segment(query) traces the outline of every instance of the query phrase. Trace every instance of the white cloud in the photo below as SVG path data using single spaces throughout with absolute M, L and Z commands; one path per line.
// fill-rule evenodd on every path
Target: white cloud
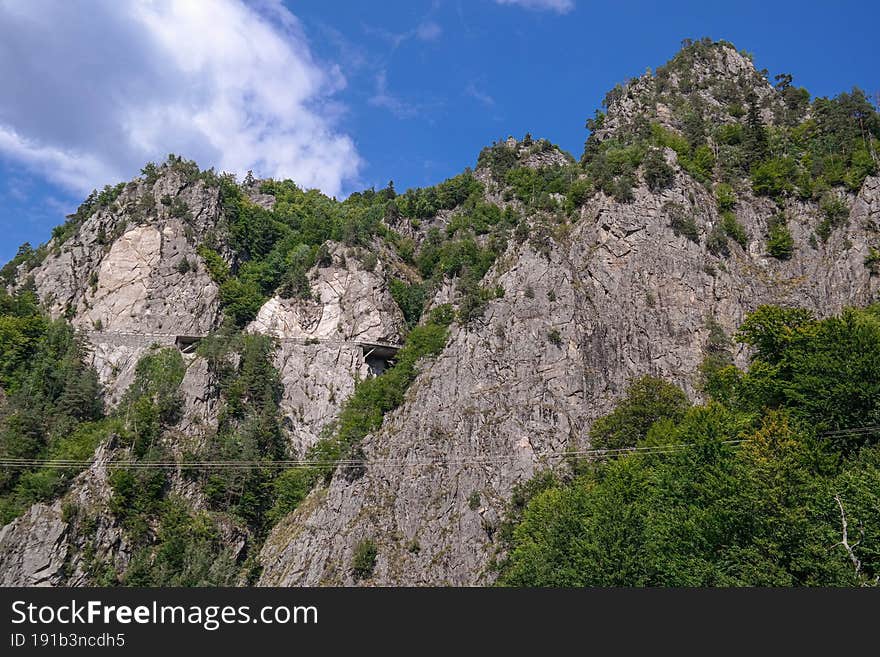
M 54 147 L 36 144 L 11 130 L 0 125 L 0 151 L 12 158 L 24 162 L 38 170 L 51 171 L 51 178 L 65 187 L 79 191 L 91 190 L 96 186 L 95 179 L 109 182 L 117 176 L 113 168 L 90 153 L 69 151 Z
M 409 103 L 394 95 L 389 91 L 387 81 L 387 71 L 381 70 L 376 77 L 376 89 L 374 94 L 368 101 L 370 105 L 388 110 L 398 118 L 411 118 L 415 116 L 419 113 L 419 108 Z
M 475 99 L 487 107 L 491 107 L 495 105 L 495 101 L 492 96 L 478 88 L 474 82 L 470 82 L 465 89 L 465 94 Z
M 442 34 L 442 27 L 434 21 L 428 21 L 419 25 L 416 29 L 416 35 L 420 40 L 427 41 L 434 41 L 440 38 Z
M 367 25 L 363 26 L 364 31 L 370 35 L 376 36 L 386 41 L 391 44 L 392 50 L 397 50 L 400 46 L 414 38 L 426 42 L 436 41 L 443 35 L 443 30 L 442 26 L 432 20 L 427 20 L 420 23 L 414 28 L 407 31 L 399 32 L 395 32 L 389 31 L 384 28 Z
M 531 10 L 540 10 L 553 11 L 560 14 L 564 14 L 569 12 L 575 8 L 575 4 L 574 0 L 495 0 L 496 4 L 507 5 L 516 5 Z
M 81 4 L 61 1 L 20 3 L 0 2 L 0 152 L 66 187 L 81 192 L 133 176 L 147 160 L 163 159 L 171 151 L 196 160 L 200 165 L 241 174 L 252 168 L 258 175 L 293 178 L 298 184 L 336 195 L 358 172 L 361 162 L 352 140 L 335 126 L 342 109 L 332 98 L 346 83 L 338 68 L 314 60 L 298 20 L 277 0 L 246 4 L 241 0 L 193 2 L 189 0 L 91 1 L 86 12 Z

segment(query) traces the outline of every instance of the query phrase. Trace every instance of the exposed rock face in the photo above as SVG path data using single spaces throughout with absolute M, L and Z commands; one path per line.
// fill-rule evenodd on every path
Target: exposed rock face
M 121 527 L 117 526 L 107 508 L 111 495 L 106 464 L 110 452 L 106 444 L 99 447 L 91 467 L 76 477 L 66 495 L 51 505 L 35 504 L 22 516 L 0 529 L 0 586 L 20 586 L 87 585 L 100 575 L 99 570 L 108 567 L 114 572 L 123 572 L 131 555 Z
M 629 81 L 621 88 L 610 93 L 607 114 L 601 127 L 593 132 L 595 139 L 601 142 L 624 128 L 632 126 L 636 119 L 648 118 L 669 129 L 679 130 L 682 126 L 675 120 L 673 106 L 677 98 L 692 95 L 702 107 L 702 119 L 714 125 L 735 122 L 735 118 L 731 113 L 731 105 L 719 99 L 733 95 L 753 92 L 763 121 L 770 124 L 775 113 L 781 110 L 782 103 L 767 80 L 757 72 L 750 59 L 730 45 L 721 45 L 700 51 L 696 56 L 681 53 L 675 58 L 692 57 L 693 61 L 684 61 L 681 67 L 672 67 L 663 75 L 654 76 L 649 73 Z M 725 89 L 715 87 L 719 80 L 729 87 Z
M 184 356 L 187 367 L 180 389 L 184 402 L 183 416 L 177 428 L 180 433 L 193 439 L 193 443 L 199 443 L 206 432 L 216 426 L 220 402 L 215 390 L 207 362 L 203 359 L 195 356 Z
M 102 382 L 108 387 L 107 401 L 114 404 L 132 380 L 134 367 L 146 348 L 157 339 L 122 340 L 113 334 L 201 335 L 209 332 L 219 321 L 218 290 L 196 252 L 196 246 L 218 223 L 221 211 L 217 191 L 198 181 L 190 184 L 180 173 L 168 169 L 152 186 L 131 182 L 111 206 L 100 210 L 86 220 L 74 236 L 61 245 L 49 242 L 50 254 L 32 273 L 39 296 L 48 306 L 53 316 L 67 314 L 74 325 L 89 333 L 96 367 Z
M 284 425 L 295 452 L 301 455 L 318 440 L 323 428 L 335 419 L 343 403 L 353 392 L 356 382 L 370 376 L 370 370 L 365 362 L 362 348 L 354 344 L 331 344 L 303 345 L 287 342 L 282 342 L 275 359 L 275 366 L 279 371 L 284 389 L 280 405 Z
M 65 563 L 67 549 L 66 537 L 67 525 L 61 520 L 60 503 L 56 502 L 52 507 L 42 504 L 33 505 L 24 515 L 0 529 L 0 586 L 48 586 L 56 583 Z
M 365 271 L 357 258 L 346 258 L 343 245 L 330 245 L 330 264 L 316 266 L 309 272 L 313 299 L 287 299 L 276 296 L 267 301 L 249 327 L 249 331 L 273 335 L 281 339 L 275 362 L 284 386 L 281 408 L 293 447 L 300 454 L 317 440 L 324 426 L 334 419 L 343 403 L 353 392 L 356 381 L 372 375 L 360 343 L 378 343 L 401 344 L 406 322 L 387 288 L 383 264 L 378 263 L 372 271 Z
M 179 272 L 175 270 L 183 258 L 196 259 L 193 249 L 186 242 L 184 225 L 178 221 L 170 221 L 160 229 L 151 225 L 138 226 L 129 230 L 116 240 L 101 261 L 95 291 L 89 302 L 90 307 L 80 318 L 81 322 L 90 322 L 92 326 L 101 326 L 106 331 L 142 333 L 147 332 L 193 335 L 206 334 L 215 325 L 217 310 L 217 288 L 203 269 L 192 274 Z M 191 312 L 185 315 L 176 315 L 177 308 L 192 308 Z
M 71 314 L 73 323 L 87 330 L 98 330 L 96 323 L 108 330 L 135 330 L 140 333 L 205 333 L 217 323 L 217 290 L 195 252 L 195 246 L 220 220 L 218 192 L 200 182 L 188 183 L 178 174 L 170 170 L 152 185 L 131 183 L 111 207 L 102 209 L 87 219 L 72 238 L 60 245 L 49 244 L 52 253 L 33 273 L 38 292 L 54 315 Z M 185 205 L 186 217 L 173 217 L 169 199 Z M 184 258 L 189 258 L 196 271 L 181 273 L 176 270 Z M 172 312 L 185 307 L 188 313 Z
M 370 464 L 364 476 L 352 484 L 340 474 L 272 532 L 262 551 L 262 585 L 354 584 L 349 565 L 357 542 L 368 537 L 380 546 L 373 583 L 404 585 L 432 584 L 473 585 L 492 581 L 486 567 L 493 551 L 492 535 L 513 486 L 531 477 L 537 469 L 560 463 L 563 451 L 585 447 L 588 424 L 609 409 L 632 378 L 649 372 L 675 381 L 696 398 L 695 376 L 708 335 L 707 318 L 714 318 L 729 332 L 761 303 L 798 304 L 824 315 L 876 298 L 878 281 L 864 265 L 868 235 L 880 222 L 880 179 L 869 179 L 852 205 L 851 221 L 815 250 L 806 241 L 819 219 L 814 206 L 792 205 L 790 226 L 798 247 L 791 261 L 779 261 L 763 254 L 767 220 L 778 211 L 770 201 L 746 198 L 736 210 L 752 238 L 747 252 L 732 244 L 732 256 L 722 261 L 707 252 L 706 247 L 672 233 L 666 208 L 669 201 L 695 208 L 703 239 L 718 219 L 707 191 L 683 176 L 669 191 L 655 195 L 640 187 L 633 203 L 622 205 L 600 196 L 585 207 L 569 238 L 557 242 L 547 258 L 526 247 L 511 255 L 512 266 L 488 274 L 505 287 L 504 299 L 493 302 L 480 322 L 455 332 L 446 349 L 417 380 L 406 401 L 363 446 Z
M 345 247 L 337 244 L 330 246 L 329 256 L 332 261 L 325 266 L 318 265 L 309 272 L 313 298 L 309 300 L 274 297 L 265 303 L 249 327 L 249 331 L 273 335 L 280 338 L 297 338 L 336 341 L 352 341 L 400 343 L 405 330 L 405 322 L 387 288 L 383 264 L 379 263 L 370 271 L 365 270 L 358 259 L 345 257 Z
M 486 166 L 474 174 L 485 186 L 485 200 L 526 213 L 532 230 L 527 240 L 512 240 L 481 283 L 505 293 L 489 302 L 482 316 L 465 326 L 454 326 L 443 354 L 423 364 L 402 405 L 386 416 L 381 428 L 362 442 L 367 468 L 360 478 L 339 472 L 273 529 L 259 554 L 262 585 L 352 585 L 351 556 L 359 541 L 371 538 L 379 549 L 374 574 L 367 585 L 490 584 L 495 534 L 513 488 L 542 469 L 563 465 L 566 452 L 586 448 L 590 423 L 609 410 L 633 378 L 650 373 L 676 382 L 696 401 L 700 396 L 696 372 L 705 352 L 711 319 L 731 334 L 749 311 L 764 303 L 800 305 L 823 316 L 877 299 L 880 279 L 864 265 L 871 240 L 880 232 L 880 178 L 868 178 L 858 193 L 843 196 L 851 218 L 821 243 L 812 238 L 821 219 L 817 204 L 791 200 L 784 209 L 795 244 L 794 256 L 785 262 L 766 255 L 767 222 L 781 211 L 773 202 L 737 188 L 736 216 L 750 237 L 746 249 L 729 239 L 727 256 L 712 255 L 706 240 L 720 220 L 711 192 L 678 169 L 671 187 L 660 193 L 636 183 L 633 202 L 622 204 L 598 192 L 578 210 L 577 222 L 560 224 L 532 209 L 527 212 Z M 174 345 L 176 336 L 204 336 L 220 325 L 219 292 L 195 248 L 224 223 L 218 191 L 165 169 L 154 185 L 132 182 L 112 205 L 95 212 L 32 273 L 39 295 L 55 316 L 65 315 L 88 334 L 93 360 L 112 406 L 134 379 L 135 365 L 153 344 Z M 275 361 L 283 386 L 280 410 L 292 451 L 300 456 L 313 445 L 361 380 L 376 373 L 364 356 L 372 343 L 400 344 L 407 324 L 387 287 L 392 275 L 417 281 L 419 276 L 377 245 L 378 263 L 369 269 L 342 245 L 329 243 L 328 256 L 309 272 L 312 299 L 271 297 L 246 329 L 278 338 Z M 112 454 L 112 437 L 100 447 L 90 468 L 76 477 L 65 496 L 51 504 L 37 504 L 0 531 L 0 585 L 89 584 L 99 580 L 101 567 L 123 572 L 132 552 L 108 507 L 111 495 L 105 463 Z M 752 88 L 768 121 L 778 103 L 771 86 L 732 48 L 722 47 L 693 64 L 688 80 L 674 70 L 660 87 L 648 76 L 632 81 L 613 99 L 603 126 L 594 133 L 600 141 L 645 116 L 672 130 L 681 129 L 668 98 L 689 88 L 702 99 L 705 121 L 724 122 L 734 119 L 707 81 L 719 78 Z M 187 353 L 182 418 L 165 437 L 176 457 L 210 439 L 217 425 L 220 400 L 205 359 Z M 386 217 L 394 229 L 418 246 L 432 227 L 445 232 L 457 212 L 447 208 L 417 224 L 401 217 Z M 556 148 L 512 141 L 517 164 L 537 168 L 567 165 L 572 160 Z M 170 489 L 195 509 L 205 508 L 204 490 L 175 474 Z M 233 521 L 219 523 L 223 541 L 240 557 L 249 537 Z M 430 306 L 460 301 L 458 281 L 447 279 L 432 291 Z M 681 211 L 694 219 L 698 233 L 690 239 L 672 230 L 672 213 Z M 251 202 L 269 208 L 275 199 L 254 182 L 244 189 Z M 666 148 L 667 162 L 675 164 L 676 153 Z M 744 366 L 748 354 L 739 351 L 734 357 Z

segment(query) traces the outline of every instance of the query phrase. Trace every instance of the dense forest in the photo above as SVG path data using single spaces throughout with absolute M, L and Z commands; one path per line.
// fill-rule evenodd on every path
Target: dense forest
M 506 293 L 489 272 L 511 248 L 529 248 L 546 257 L 582 216 L 580 209 L 593 198 L 631 204 L 640 185 L 659 195 L 684 174 L 709 191 L 721 220 L 711 231 L 700 231 L 692 207 L 666 207 L 673 233 L 703 245 L 717 264 L 758 240 L 771 261 L 792 259 L 799 247 L 788 228 L 791 203 L 814 202 L 820 213 L 810 238 L 813 249 L 850 220 L 846 198 L 878 171 L 880 115 L 861 89 L 815 100 L 782 74 L 772 89 L 764 78 L 734 81 L 691 74 L 727 44 L 693 41 L 656 73 L 615 88 L 587 124 L 591 133 L 578 160 L 542 139 L 502 140 L 482 150 L 474 168 L 435 186 L 398 193 L 392 183 L 338 200 L 286 181 L 244 179 L 205 170 L 178 156 L 143 168 L 141 179 L 94 192 L 42 247 L 25 246 L 0 272 L 0 459 L 19 464 L 0 471 L 0 525 L 22 515 L 31 504 L 59 499 L 83 466 L 43 467 L 45 459 L 83 463 L 104 443 L 132 462 L 111 472 L 112 521 L 122 526 L 134 554 L 124 574 L 95 559 L 89 573 L 94 582 L 111 585 L 221 585 L 253 582 L 259 573 L 253 556 L 271 529 L 339 470 L 355 481 L 366 468 L 361 443 L 399 405 L 428 359 L 441 353 L 452 330 L 473 328 L 488 304 Z M 509 586 L 661 585 L 684 586 L 877 584 L 880 567 L 880 305 L 821 319 L 802 309 L 764 306 L 750 314 L 733 337 L 710 319 L 708 347 L 698 373 L 704 403 L 694 406 L 674 384 L 647 376 L 634 381 L 613 412 L 594 423 L 589 450 L 574 450 L 563 467 L 542 473 L 516 491 L 500 533 L 495 572 Z M 168 169 L 217 192 L 223 220 L 198 243 L 180 270 L 201 265 L 217 285 L 224 324 L 199 344 L 220 404 L 219 419 L 205 444 L 183 447 L 168 438 L 182 416 L 185 361 L 176 349 L 153 348 L 137 365 L 135 380 L 117 406 L 107 407 L 83 337 L 69 323 L 74 309 L 52 320 L 27 274 L 67 242 L 94 213 L 112 207 L 125 190 L 145 189 L 133 222 L 148 222 L 156 204 L 150 188 Z M 379 376 L 360 381 L 336 418 L 329 418 L 320 440 L 302 454 L 290 453 L 278 408 L 281 391 L 273 338 L 243 332 L 269 297 L 312 299 L 310 272 L 331 260 L 331 241 L 371 272 L 382 259 L 390 293 L 406 320 L 407 337 L 394 365 Z M 748 234 L 736 214 L 745 196 L 769 198 L 775 211 L 765 235 Z M 205 504 L 198 509 L 174 492 L 168 471 L 137 466 L 138 462 L 175 461 Z M 71 502 L 63 511 L 72 532 L 88 537 L 98 520 Z M 364 541 L 352 563 L 359 578 L 370 575 L 376 546 Z M 257 465 L 213 472 L 185 465 L 202 461 L 242 461 Z M 744 372 L 733 365 L 732 341 L 748 347 L 752 360 Z M 191 210 L 169 196 L 157 201 L 185 223 Z M 871 244 L 863 267 L 880 274 L 880 243 Z M 605 123 L 625 101 L 637 107 L 608 132 Z M 244 537 L 246 560 L 229 553 L 229 533 Z M 430 302 L 444 286 L 452 290 L 441 305 Z M 300 468 L 278 465 L 291 457 L 306 461 Z M 560 331 L 553 328 L 546 339 L 560 347 Z M 663 122 L 654 109 L 659 102 L 670 109 Z
M 125 574 L 95 560 L 90 563 L 90 575 L 103 585 L 227 585 L 250 580 L 259 573 L 252 559 L 238 563 L 221 538 L 221 529 L 232 527 L 253 549 L 282 517 L 293 510 L 319 482 L 327 481 L 341 465 L 354 478 L 363 467 L 358 441 L 381 425 L 384 414 L 400 405 L 417 372 L 416 362 L 441 352 L 454 314 L 449 306 L 436 307 L 420 325 L 413 327 L 394 364 L 380 376 L 361 381 L 336 420 L 325 427 L 324 436 L 303 455 L 292 454 L 284 440 L 278 403 L 282 388 L 272 358 L 276 346 L 272 337 L 243 333 L 230 323 L 200 343 L 198 354 L 207 361 L 221 404 L 218 425 L 208 443 L 180 453 L 167 434 L 180 419 L 184 400 L 179 388 L 187 368 L 178 349 L 154 347 L 137 363 L 136 376 L 121 402 L 106 414 L 97 375 L 87 362 L 83 340 L 65 319 L 51 321 L 41 312 L 30 289 L 11 295 L 0 290 L 0 382 L 5 395 L 0 411 L 0 460 L 16 462 L 16 468 L 3 468 L 0 483 L 0 522 L 6 524 L 37 502 L 48 502 L 64 493 L 101 442 L 125 451 L 127 465 L 114 467 L 109 478 L 113 493 L 109 509 L 135 550 Z M 207 510 L 195 511 L 172 490 L 170 470 L 137 466 L 141 463 L 166 463 L 178 461 L 186 478 L 204 492 Z M 72 501 L 62 511 L 73 532 L 88 537 L 98 520 Z M 255 462 L 247 467 L 206 471 L 186 464 L 208 461 Z M 276 464 L 298 456 L 308 465 Z M 69 468 L 43 464 L 47 460 L 71 463 Z
M 704 385 L 710 401 L 691 407 L 682 391 L 669 383 L 648 376 L 636 381 L 612 413 L 597 421 L 591 431 L 592 458 L 573 457 L 572 474 L 564 477 L 548 472 L 537 477 L 517 491 L 503 533 L 508 556 L 499 563 L 501 584 L 512 586 L 845 586 L 877 584 L 880 573 L 880 305 L 818 321 L 805 311 L 764 306 L 748 317 L 735 337 L 754 350 L 747 372 L 725 363 L 725 341 L 717 339 L 704 364 Z

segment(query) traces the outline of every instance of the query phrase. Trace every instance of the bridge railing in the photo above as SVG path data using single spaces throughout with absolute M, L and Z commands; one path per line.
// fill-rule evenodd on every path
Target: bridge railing
M 165 346 L 184 345 L 189 346 L 208 336 L 202 335 L 142 332 L 87 331 L 86 335 L 92 344 L 113 344 L 123 346 L 147 346 L 155 343 Z M 366 350 L 371 349 L 378 353 L 392 352 L 396 353 L 403 345 L 390 343 L 362 340 L 348 340 L 329 338 L 295 337 L 283 337 L 273 336 L 279 343 L 286 344 L 315 345 L 320 344 L 339 346 L 356 346 Z

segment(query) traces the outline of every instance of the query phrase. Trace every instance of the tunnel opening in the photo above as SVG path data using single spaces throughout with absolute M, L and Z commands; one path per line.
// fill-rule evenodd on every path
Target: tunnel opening
M 178 335 L 175 339 L 175 345 L 181 353 L 194 353 L 196 350 L 201 340 L 201 336 L 190 336 Z
M 365 363 L 368 365 L 371 375 L 378 376 L 382 374 L 394 364 L 399 347 L 388 345 L 384 345 L 361 343 Z

